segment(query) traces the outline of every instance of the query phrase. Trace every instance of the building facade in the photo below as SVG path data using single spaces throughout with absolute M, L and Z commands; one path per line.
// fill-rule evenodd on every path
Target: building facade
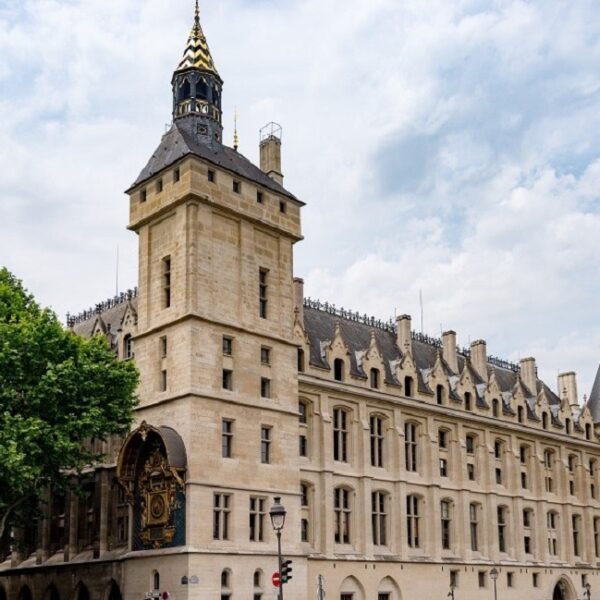
M 277 570 L 276 540 L 268 516 L 274 497 L 281 497 L 288 513 L 283 535 L 284 556 L 293 560 L 293 578 L 285 587 L 286 600 L 315 598 L 319 581 L 328 597 L 340 600 L 416 600 L 493 598 L 494 586 L 502 599 L 567 600 L 600 596 L 600 374 L 588 401 L 579 403 L 575 373 L 560 374 L 556 391 L 538 379 L 535 359 L 527 358 L 516 365 L 488 356 L 484 340 L 459 349 L 452 330 L 435 339 L 413 332 L 409 315 L 387 323 L 304 298 L 302 280 L 293 277 L 293 247 L 301 239 L 301 202 L 283 186 L 280 137 L 274 124 L 262 131 L 259 168 L 223 142 L 221 116 L 222 84 L 197 15 L 183 57 L 173 76 L 173 125 L 130 190 L 130 228 L 139 238 L 139 287 L 68 320 L 77 335 L 104 335 L 122 360 L 135 360 L 141 374 L 136 425 L 126 440 L 91 441 L 106 453 L 106 463 L 90 469 L 79 485 L 85 493 L 49 497 L 40 519 L 0 548 L 0 600 L 138 600 L 157 590 L 175 600 L 252 598 L 258 600 L 275 597 L 270 575 Z

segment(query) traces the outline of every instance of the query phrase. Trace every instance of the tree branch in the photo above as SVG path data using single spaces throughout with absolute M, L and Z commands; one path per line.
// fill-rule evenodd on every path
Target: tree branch
M 8 520 L 8 518 L 13 511 L 21 504 L 26 501 L 29 495 L 25 495 L 12 503 L 6 508 L 0 520 L 0 540 L 3 538 Z

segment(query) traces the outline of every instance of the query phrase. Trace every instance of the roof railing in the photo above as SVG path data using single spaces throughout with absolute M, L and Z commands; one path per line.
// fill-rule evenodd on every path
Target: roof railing
M 75 316 L 67 313 L 66 318 L 67 326 L 72 327 L 76 324 L 82 323 L 94 317 L 95 316 L 103 313 L 110 309 L 123 304 L 137 297 L 139 288 L 135 287 L 95 305 L 95 307 L 83 311 Z

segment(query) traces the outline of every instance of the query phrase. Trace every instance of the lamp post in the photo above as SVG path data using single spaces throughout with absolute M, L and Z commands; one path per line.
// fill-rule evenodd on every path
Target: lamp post
M 490 576 L 493 582 L 494 586 L 494 600 L 497 600 L 497 580 L 499 575 L 499 571 L 494 567 L 490 572 Z
M 584 600 L 591 600 L 591 584 L 588 582 L 587 582 L 584 587 Z
M 279 600 L 283 600 L 283 589 L 282 566 L 281 537 L 281 533 L 285 524 L 286 512 L 285 508 L 281 503 L 281 497 L 274 497 L 274 503 L 270 510 L 270 517 L 273 529 L 276 532 L 278 545 L 278 561 L 279 583 Z

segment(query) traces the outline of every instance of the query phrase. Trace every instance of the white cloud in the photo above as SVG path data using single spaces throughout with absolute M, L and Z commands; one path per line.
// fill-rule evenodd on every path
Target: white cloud
M 582 393 L 589 390 L 600 356 L 599 279 L 598 264 L 600 164 L 600 19 L 594 0 L 573 3 L 476 0 L 431 0 L 403 3 L 392 0 L 207 1 L 202 2 L 204 27 L 225 85 L 225 123 L 229 126 L 234 105 L 240 110 L 241 150 L 256 161 L 258 128 L 272 119 L 284 124 L 284 167 L 287 185 L 308 204 L 303 215 L 306 241 L 297 247 L 296 272 L 306 277 L 308 294 L 384 317 L 396 310 L 411 313 L 418 324 L 418 289 L 425 291 L 425 328 L 435 335 L 440 326 L 456 328 L 463 339 L 487 337 L 490 352 L 513 358 L 533 353 L 551 384 L 558 369 L 578 369 Z M 121 248 L 122 286 L 135 284 L 136 238 L 126 231 L 127 201 L 122 194 L 154 150 L 170 114 L 170 75 L 182 51 L 191 21 L 192 0 L 144 0 L 6 0 L 0 11 L 0 260 L 18 273 L 42 300 L 61 312 L 83 308 L 113 293 L 116 246 Z

